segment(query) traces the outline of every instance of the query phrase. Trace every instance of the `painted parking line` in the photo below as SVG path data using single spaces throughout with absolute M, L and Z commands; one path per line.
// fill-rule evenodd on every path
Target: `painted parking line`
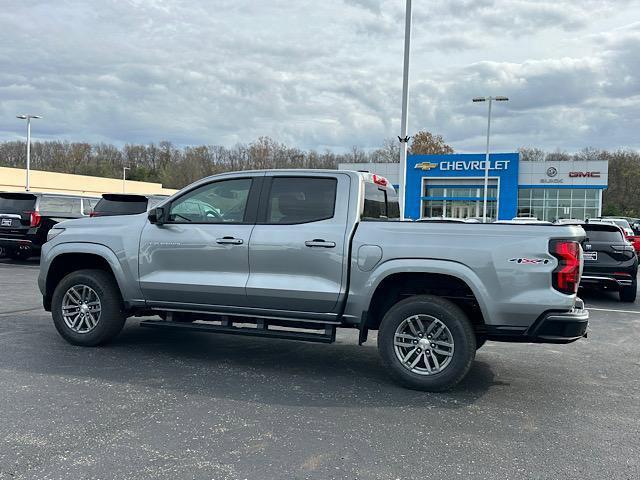
M 631 310 L 611 309 L 610 309 L 587 307 L 586 309 L 591 311 L 591 310 L 595 311 L 610 312 L 625 313 L 640 314 L 640 311 Z
M 34 307 L 26 309 L 12 310 L 13 311 L 0 312 L 0 316 L 10 315 L 17 314 L 26 313 L 40 310 L 44 309 L 40 306 L 36 307 Z

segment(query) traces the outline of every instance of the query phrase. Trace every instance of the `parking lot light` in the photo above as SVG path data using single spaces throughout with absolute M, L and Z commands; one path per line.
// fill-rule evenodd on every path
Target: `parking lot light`
M 129 168 L 131 167 L 123 166 L 123 184 L 122 189 L 123 193 L 125 193 L 126 181 L 126 171 L 131 169 Z
M 30 154 L 31 132 L 31 119 L 38 119 L 43 118 L 38 115 L 26 114 L 25 114 L 15 116 L 19 119 L 27 120 L 27 135 L 26 158 L 26 181 L 25 190 L 30 192 Z
M 482 102 L 488 102 L 487 138 L 486 143 L 484 182 L 483 211 L 483 223 L 486 223 L 487 219 L 488 182 L 490 166 L 489 161 L 490 131 L 491 120 L 492 102 L 494 101 L 508 101 L 508 97 L 504 96 L 489 96 L 487 97 L 474 97 L 471 101 L 475 103 Z

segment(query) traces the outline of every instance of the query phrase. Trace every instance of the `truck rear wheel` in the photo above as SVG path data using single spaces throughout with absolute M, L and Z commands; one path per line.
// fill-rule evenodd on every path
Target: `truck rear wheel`
M 114 278 L 107 272 L 100 270 L 80 270 L 71 273 L 64 277 L 57 286 L 52 297 L 52 315 L 55 327 L 61 336 L 71 344 L 83 346 L 96 346 L 106 343 L 114 338 L 122 330 L 125 320 L 125 316 L 122 310 L 122 301 L 120 293 Z
M 450 301 L 431 295 L 418 295 L 406 299 L 394 305 L 383 318 L 378 335 L 378 349 L 392 377 L 399 383 L 411 389 L 436 392 L 450 389 L 460 381 L 468 372 L 475 357 L 476 347 L 475 335 L 471 324 L 462 310 Z

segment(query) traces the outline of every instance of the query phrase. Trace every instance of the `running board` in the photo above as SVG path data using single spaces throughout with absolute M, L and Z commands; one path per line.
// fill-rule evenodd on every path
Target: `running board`
M 229 320 L 220 325 L 209 322 L 197 322 L 189 323 L 166 320 L 146 320 L 139 323 L 141 327 L 179 330 L 229 334 L 249 336 L 266 337 L 279 339 L 294 340 L 321 343 L 332 343 L 335 341 L 336 329 L 335 325 L 328 324 L 325 326 L 324 333 L 312 333 L 301 331 L 270 329 L 268 323 L 259 321 L 255 328 L 247 327 L 235 327 Z

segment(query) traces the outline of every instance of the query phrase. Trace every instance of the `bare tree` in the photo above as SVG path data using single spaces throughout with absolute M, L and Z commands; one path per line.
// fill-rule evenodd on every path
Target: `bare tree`
M 445 143 L 443 137 L 440 135 L 435 135 L 427 131 L 419 131 L 413 136 L 410 148 L 410 154 L 450 154 L 455 152 L 452 147 Z

